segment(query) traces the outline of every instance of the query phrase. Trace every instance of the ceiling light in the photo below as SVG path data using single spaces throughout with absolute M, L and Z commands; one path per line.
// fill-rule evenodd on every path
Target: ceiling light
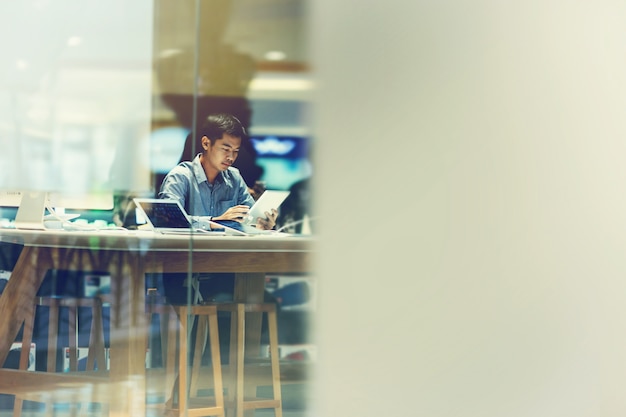
M 173 57 L 177 55 L 181 54 L 184 52 L 180 49 L 164 49 L 157 55 L 161 58 L 168 58 Z
M 19 70 L 24 70 L 28 68 L 29 66 L 28 62 L 22 59 L 18 59 L 16 62 L 16 68 Z
M 73 36 L 69 38 L 68 37 L 67 44 L 70 47 L 79 46 L 82 42 L 82 38 L 78 36 Z
M 286 58 L 286 54 L 284 52 L 280 51 L 268 51 L 265 55 L 265 59 L 271 61 L 280 61 L 285 59 Z
M 287 78 L 283 79 L 277 78 L 256 78 L 251 81 L 249 88 L 256 91 L 309 91 L 313 88 L 312 81 L 305 79 L 291 79 Z

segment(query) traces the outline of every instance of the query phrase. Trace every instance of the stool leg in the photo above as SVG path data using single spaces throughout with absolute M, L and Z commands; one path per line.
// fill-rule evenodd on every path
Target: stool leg
M 244 401 L 244 366 L 245 352 L 244 348 L 245 340 L 245 308 L 244 304 L 237 304 L 235 316 L 236 320 L 237 331 L 236 335 L 237 339 L 236 346 L 236 392 L 235 390 L 236 403 L 235 408 L 237 417 L 244 417 L 244 409 L 243 405 Z
M 146 322 L 148 329 L 148 334 L 146 338 L 146 359 L 149 354 L 151 367 L 155 367 L 154 358 L 154 347 L 152 341 L 152 322 L 155 316 L 160 313 L 155 312 L 153 306 L 148 306 L 148 310 L 146 313 Z M 163 320 L 164 319 L 163 315 L 159 315 L 159 328 L 161 332 L 161 352 L 162 358 L 165 358 L 165 348 L 164 341 L 168 339 L 162 333 L 164 329 Z
M 168 342 L 169 344 L 168 334 L 169 320 L 170 314 L 168 311 L 164 311 L 161 315 L 160 321 L 161 341 L 161 355 L 162 361 L 167 358 L 168 350 Z M 165 364 L 162 365 L 165 367 Z
M 49 315 L 48 338 L 47 372 L 56 372 L 57 339 L 58 331 L 59 307 L 58 300 L 51 300 L 49 307 Z
M 212 363 L 214 386 L 214 394 L 216 406 L 222 409 L 221 415 L 224 416 L 224 405 L 223 388 L 222 375 L 220 351 L 217 312 L 216 310 L 208 317 L 209 325 L 209 330 L 210 346 Z
M 181 311 L 180 315 L 179 352 L 179 365 L 178 386 L 179 390 L 178 401 L 179 416 L 183 417 L 188 406 L 187 403 L 187 386 L 188 384 L 187 379 L 188 359 L 187 361 L 188 353 L 188 316 L 186 311 Z
M 236 311 L 232 310 L 230 312 L 230 335 L 229 344 L 228 375 L 227 379 L 228 391 L 228 401 L 235 409 L 236 402 L 237 364 L 238 332 L 239 326 L 238 328 Z
M 14 399 L 14 404 L 13 417 L 20 417 L 21 415 L 23 405 L 23 401 L 19 396 L 15 396 Z
M 76 337 L 77 321 L 77 309 L 75 305 L 68 307 L 69 315 L 69 330 L 68 334 L 69 344 L 69 369 L 73 372 L 77 371 L 78 367 L 77 365 L 78 361 L 77 356 L 78 356 L 77 347 Z
M 55 299 L 51 299 L 49 306 L 49 315 L 48 338 L 47 370 L 47 372 L 56 372 L 56 362 L 57 350 L 58 332 L 59 310 L 59 302 Z M 49 403 L 45 403 L 46 415 L 51 417 L 53 414 L 53 405 Z
M 103 310 L 102 301 L 97 297 L 92 300 L 92 322 L 90 334 L 89 349 L 87 361 L 86 370 L 95 370 L 97 363 L 97 368 L 100 372 L 106 370 L 106 365 L 104 341 L 103 316 Z
M 68 307 L 69 317 L 69 325 L 68 336 L 70 361 L 69 359 L 70 367 L 70 371 L 78 371 L 78 345 L 77 340 L 78 316 L 77 312 L 78 308 L 78 304 L 75 300 L 74 303 Z M 77 397 L 76 400 L 72 401 L 70 405 L 71 415 L 72 417 L 76 416 L 77 410 L 85 408 L 87 404 L 79 405 L 79 400 Z
M 28 368 L 28 364 L 30 353 L 30 346 L 32 342 L 32 338 L 34 326 L 35 311 L 36 309 L 35 304 L 33 304 L 24 321 L 23 327 L 22 347 L 21 347 L 19 367 L 20 370 L 25 370 Z M 14 401 L 14 408 L 13 417 L 20 417 L 22 411 L 23 401 L 19 396 L 15 396 Z
M 30 352 L 30 346 L 32 342 L 36 306 L 33 304 L 30 309 L 24 321 L 23 335 L 22 340 L 22 344 L 20 358 L 19 369 L 24 370 L 28 369 L 28 364 Z
M 104 338 L 103 311 L 102 300 L 95 296 L 91 301 L 92 317 L 88 354 L 87 359 L 86 370 L 91 370 L 106 371 L 106 364 Z M 79 416 L 87 416 L 90 404 L 81 402 Z
M 176 376 L 176 365 L 177 359 L 176 355 L 177 335 L 177 330 L 178 322 L 177 315 L 169 313 L 168 322 L 167 355 L 165 360 L 166 376 L 166 380 L 165 393 L 172 393 L 172 398 L 166 401 L 166 406 L 172 409 L 175 400 Z
M 191 375 L 190 390 L 190 397 L 197 397 L 198 393 L 198 383 L 201 365 L 202 357 L 205 347 L 205 343 L 207 336 L 207 331 L 208 321 L 206 315 L 201 315 L 197 320 L 197 330 Z
M 274 400 L 278 400 L 278 405 L 275 409 L 275 417 L 282 417 L 282 400 L 280 380 L 280 370 L 278 346 L 277 316 L 275 307 L 273 307 L 267 312 L 269 336 L 270 354 L 272 381 Z

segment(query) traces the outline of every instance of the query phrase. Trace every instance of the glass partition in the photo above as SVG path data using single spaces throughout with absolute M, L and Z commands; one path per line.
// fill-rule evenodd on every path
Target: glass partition
M 0 167 L 0 318 L 0 363 L 0 416 L 19 409 L 30 415 L 44 415 L 51 409 L 66 414 L 77 408 L 91 415 L 161 415 L 166 411 L 207 407 L 208 413 L 245 407 L 247 415 L 260 415 L 280 406 L 284 416 L 306 416 L 317 350 L 310 331 L 315 316 L 316 284 L 309 266 L 315 219 L 310 190 L 313 169 L 311 157 L 310 96 L 313 87 L 308 59 L 306 2 L 302 0 L 144 0 L 122 1 L 32 0 L 0 5 Z M 135 198 L 157 198 L 165 176 L 180 163 L 192 161 L 205 149 L 202 127 L 209 115 L 219 113 L 234 115 L 246 131 L 227 179 L 219 187 L 237 180 L 249 198 L 238 202 L 250 205 L 266 190 L 290 191 L 265 236 L 235 236 L 202 218 L 201 231 L 170 234 L 158 230 L 136 209 Z M 36 201 L 34 223 L 15 222 L 28 201 Z M 227 212 L 212 208 L 203 213 L 183 203 L 188 215 L 219 217 Z M 242 394 L 259 396 L 258 403 L 240 404 Z M 40 371 L 38 383 L 23 373 Z M 197 229 L 196 218 L 186 217 L 192 229 Z M 237 354 L 245 340 L 246 357 Z M 246 321 L 237 328 L 237 317 Z

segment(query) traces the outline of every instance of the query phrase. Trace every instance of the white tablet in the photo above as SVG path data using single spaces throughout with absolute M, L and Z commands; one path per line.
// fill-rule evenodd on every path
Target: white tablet
M 245 223 L 255 223 L 258 217 L 264 218 L 266 217 L 265 212 L 271 212 L 272 209 L 278 209 L 279 207 L 291 192 L 287 191 L 267 190 L 263 192 L 263 193 L 251 208 L 248 214 L 248 219 Z

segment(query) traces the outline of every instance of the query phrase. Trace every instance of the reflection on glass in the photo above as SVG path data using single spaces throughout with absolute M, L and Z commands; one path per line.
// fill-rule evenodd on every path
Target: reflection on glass
M 152 20 L 153 6 L 151 1 L 139 0 L 131 3 L 121 0 L 94 2 L 82 7 L 75 0 L 3 2 L 0 8 L 0 146 L 3 150 L 0 160 L 4 173 L 0 179 L 0 188 L 69 191 L 75 193 L 106 189 L 146 189 L 149 175 L 145 158 L 139 148 L 140 140 L 149 134 L 151 111 Z
M 0 191 L 31 190 L 80 193 L 116 192 L 115 210 L 81 212 L 80 220 L 92 224 L 105 219 L 121 226 L 134 213 L 133 196 L 153 197 L 164 175 L 181 160 L 189 160 L 199 151 L 192 134 L 210 112 L 228 112 L 239 118 L 251 134 L 235 165 L 239 168 L 250 189 L 279 189 L 292 191 L 276 224 L 288 232 L 308 234 L 313 230 L 309 181 L 312 177 L 309 92 L 313 86 L 308 71 L 304 0 L 131 0 L 27 0 L 0 4 L 0 164 L 3 168 Z M 150 257 L 153 241 L 127 231 L 118 243 L 126 249 L 119 259 L 112 256 L 115 248 L 100 249 L 105 239 L 98 234 L 81 247 L 64 240 L 63 247 L 49 249 L 67 256 L 45 257 L 45 261 L 68 268 L 49 269 L 38 288 L 48 295 L 79 298 L 106 295 L 103 316 L 107 362 L 112 343 L 135 344 L 143 349 L 144 304 L 117 303 L 126 298 L 143 301 L 141 294 L 164 296 L 165 273 L 179 274 L 182 304 L 198 300 L 204 293 L 217 300 L 231 299 L 243 291 L 233 289 L 233 270 L 256 263 L 241 250 L 227 256 L 229 269 L 183 286 L 187 279 L 206 276 L 176 269 L 177 264 L 162 265 L 158 256 Z M 296 250 L 285 250 L 283 274 L 249 267 L 249 295 L 276 305 L 284 416 L 301 415 L 307 410 L 308 372 L 317 354 L 310 330 L 315 308 L 315 284 Z M 127 378 L 128 398 L 113 404 L 115 416 L 136 405 L 146 415 L 157 415 L 172 394 L 171 387 L 164 387 L 166 354 L 161 324 L 155 317 L 150 326 L 145 363 L 128 363 L 132 375 L 147 376 L 144 388 L 142 380 Z M 165 251 L 180 254 L 176 261 L 185 266 L 197 244 L 191 241 L 172 241 Z M 0 242 L 1 260 L 0 271 L 10 270 L 18 264 L 19 251 L 28 246 L 8 248 Z M 229 326 L 220 320 L 223 363 L 228 364 Z M 261 327 L 259 353 L 269 356 L 267 328 Z M 46 352 L 41 348 L 36 355 L 36 370 L 46 371 Z M 88 340 L 90 323 L 83 315 L 78 336 Z M 106 405 L 90 409 L 91 415 L 105 415 Z M 26 271 L 36 273 L 39 264 L 24 262 Z M 41 336 L 48 327 L 38 322 L 34 337 Z M 120 333 L 117 320 L 135 327 Z M 0 274 L 0 293 L 8 283 L 5 275 Z M 259 396 L 269 396 L 268 385 L 258 389 Z M 44 414 L 44 407 L 32 406 L 33 415 Z M 251 245 L 255 241 L 244 237 L 236 243 Z M 298 237 L 285 245 L 301 245 Z M 132 276 L 139 264 L 142 277 Z M 47 340 L 39 339 L 37 346 L 46 346 Z M 68 346 L 59 344 L 59 356 Z M 200 384 L 202 393 L 211 388 Z M 143 393 L 148 406 L 143 410 Z M 65 367 L 62 355 L 58 367 Z M 9 251 L 17 256 L 3 256 Z

